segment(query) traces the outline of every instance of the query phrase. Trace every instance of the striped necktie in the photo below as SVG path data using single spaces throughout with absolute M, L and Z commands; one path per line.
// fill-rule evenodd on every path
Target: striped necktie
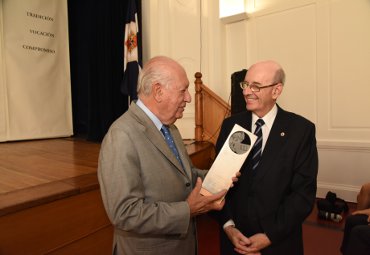
M 262 139 L 263 141 L 262 132 L 262 126 L 266 123 L 264 123 L 263 119 L 258 119 L 256 122 L 257 127 L 254 133 L 257 137 L 257 139 L 254 145 L 252 152 L 252 170 L 255 170 L 259 164 L 261 158 L 262 152 Z

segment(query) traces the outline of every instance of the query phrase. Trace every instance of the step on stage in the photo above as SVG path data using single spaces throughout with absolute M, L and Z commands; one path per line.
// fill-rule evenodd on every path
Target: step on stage
M 0 143 L 0 254 L 111 254 L 112 238 L 113 229 L 105 213 L 102 203 L 96 174 L 100 144 L 77 138 L 61 138 L 59 139 L 51 139 Z M 207 169 L 212 162 L 214 155 L 214 147 L 209 143 L 195 143 L 191 141 L 184 141 L 194 164 L 199 168 Z
M 109 254 L 112 246 L 112 228 L 102 205 L 96 173 L 100 144 L 88 142 L 80 139 L 66 138 L 62 139 L 53 139 L 0 143 L 0 254 Z

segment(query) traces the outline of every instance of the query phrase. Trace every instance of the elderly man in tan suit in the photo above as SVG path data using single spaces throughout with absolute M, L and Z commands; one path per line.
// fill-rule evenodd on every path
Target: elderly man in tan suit
M 173 122 L 182 117 L 185 106 L 192 100 L 188 90 L 189 84 L 185 71 L 176 61 L 166 57 L 155 57 L 147 62 L 140 74 L 138 85 L 138 101 L 131 104 L 129 110 L 113 123 L 105 137 L 102 145 L 99 160 L 98 174 L 103 201 L 108 215 L 115 229 L 114 236 L 113 253 L 129 255 L 146 254 L 157 255 L 190 255 L 197 254 L 196 228 L 194 217 L 199 214 L 212 210 L 220 210 L 225 203 L 218 204 L 217 200 L 224 196 L 226 191 L 207 197 L 200 195 L 200 190 L 205 171 L 194 168 L 188 156 L 180 134 Z M 177 156 L 172 152 L 160 129 L 167 128 L 172 135 L 177 152 Z

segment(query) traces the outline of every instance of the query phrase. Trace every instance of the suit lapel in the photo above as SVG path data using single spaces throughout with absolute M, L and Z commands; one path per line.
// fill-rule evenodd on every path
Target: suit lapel
M 129 110 L 133 115 L 133 116 L 142 126 L 142 132 L 155 147 L 164 154 L 164 155 L 179 171 L 182 175 L 186 175 L 181 165 L 173 153 L 168 146 L 163 137 L 149 117 L 134 103 L 132 103 Z M 178 141 L 174 138 L 176 146 L 178 146 Z M 172 131 L 172 127 L 170 130 Z M 182 156 L 181 154 L 181 158 L 183 158 Z
M 191 167 L 190 162 L 188 159 L 188 155 L 185 147 L 183 143 L 182 138 L 176 126 L 174 125 L 170 125 L 170 129 L 171 133 L 173 136 L 174 141 L 181 158 L 183 165 L 185 169 L 184 169 L 188 177 L 191 179 L 192 174 L 191 173 Z M 178 162 L 181 167 L 181 165 L 176 158 L 177 164 Z

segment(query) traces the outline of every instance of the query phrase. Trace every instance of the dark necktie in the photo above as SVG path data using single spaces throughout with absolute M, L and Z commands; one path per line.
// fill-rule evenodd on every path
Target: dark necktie
M 165 138 L 165 140 L 171 150 L 174 154 L 177 159 L 180 163 L 183 168 L 184 168 L 182 162 L 175 144 L 171 134 L 167 126 L 165 125 L 163 125 L 161 129 L 161 131 L 163 134 Z
M 252 152 L 252 170 L 255 170 L 259 164 L 261 158 L 262 152 L 262 139 L 263 141 L 262 132 L 262 126 L 266 123 L 264 123 L 263 119 L 258 119 L 256 122 L 257 127 L 254 133 L 257 137 L 257 139 L 254 145 Z

